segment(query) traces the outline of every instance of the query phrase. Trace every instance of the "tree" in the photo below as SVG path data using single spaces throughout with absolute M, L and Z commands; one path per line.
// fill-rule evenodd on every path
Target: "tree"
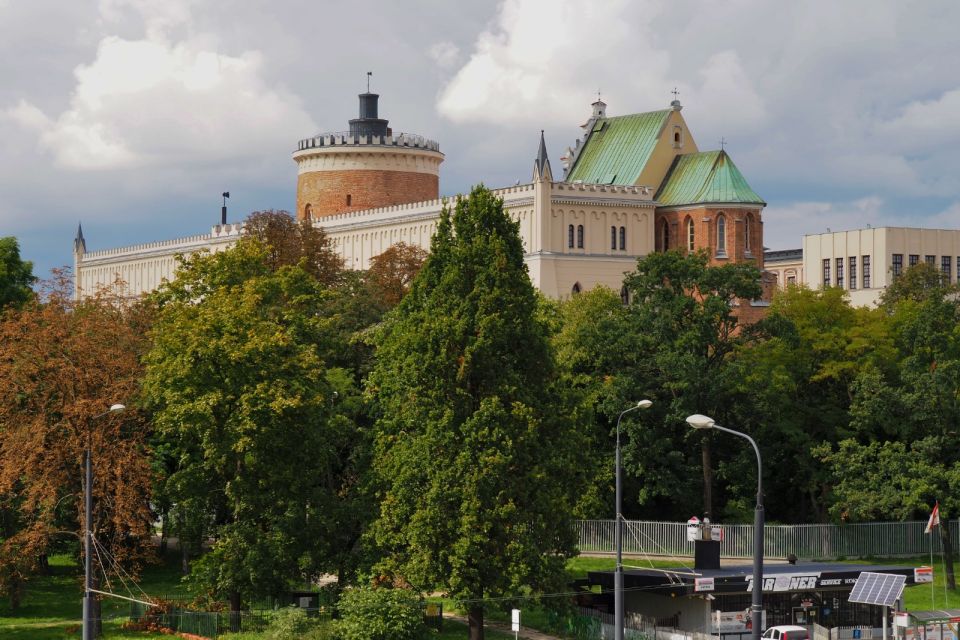
M 892 324 L 886 314 L 876 309 L 852 307 L 844 289 L 830 288 L 815 291 L 804 287 L 791 287 L 777 293 L 766 318 L 757 325 L 758 338 L 740 346 L 732 363 L 744 411 L 738 412 L 738 423 L 756 434 L 766 467 L 780 470 L 767 479 L 768 493 L 782 498 L 769 504 L 768 511 L 771 518 L 792 522 L 826 521 L 828 517 L 829 493 L 834 480 L 812 450 L 824 442 L 835 443 L 854 434 L 849 410 L 857 385 L 868 384 L 869 376 L 892 370 L 897 358 Z
M 950 285 L 949 274 L 945 275 L 933 265 L 923 262 L 907 268 L 902 275 L 893 278 L 893 282 L 881 293 L 880 306 L 888 311 L 893 311 L 899 303 L 906 301 L 921 302 L 931 299 L 940 299 L 951 293 L 955 293 L 958 289 L 956 285 Z
M 343 261 L 333 248 L 331 242 L 322 227 L 316 227 L 307 219 L 297 222 L 289 212 L 272 210 L 252 212 L 244 223 L 245 234 L 241 242 L 249 240 L 257 242 L 266 248 L 264 259 L 267 266 L 275 271 L 284 266 L 290 266 L 299 264 L 322 284 L 330 286 L 338 283 L 343 273 Z
M 0 507 L 7 507 L 8 517 L 0 546 L 0 590 L 8 592 L 15 607 L 24 584 L 50 548 L 66 534 L 80 540 L 84 528 L 83 475 L 85 450 L 91 447 L 95 469 L 92 530 L 100 553 L 94 559 L 95 567 L 105 551 L 133 573 L 149 553 L 151 515 L 149 507 L 151 475 L 146 444 L 148 430 L 142 415 L 134 410 L 93 420 L 112 403 L 135 404 L 142 370 L 139 360 L 146 348 L 137 311 L 104 294 L 73 304 L 69 279 L 59 278 L 46 296 L 46 303 L 31 299 L 22 309 L 9 311 L 0 323 L 0 432 Z M 100 570 L 111 571 L 109 566 L 96 569 L 95 586 L 99 585 Z
M 158 429 L 176 462 L 162 489 L 166 497 L 190 522 L 205 522 L 214 541 L 212 549 L 192 566 L 193 579 L 214 595 L 228 595 L 235 616 L 246 599 L 282 593 L 292 581 L 307 579 L 322 571 L 337 569 L 331 543 L 338 541 L 338 519 L 346 509 L 341 496 L 350 495 L 350 465 L 358 439 L 350 415 L 357 398 L 351 374 L 328 364 L 327 357 L 341 349 L 336 331 L 331 330 L 327 305 L 335 295 L 298 264 L 272 270 L 267 248 L 251 239 L 221 253 L 196 255 L 184 262 L 175 280 L 156 293 L 159 315 L 151 337 L 154 343 L 146 358 L 144 393 Z
M 677 494 L 679 488 L 690 486 L 690 469 L 702 468 L 703 514 L 714 518 L 712 435 L 695 433 L 685 424 L 685 417 L 693 413 L 706 413 L 724 425 L 733 414 L 734 382 L 729 362 L 736 348 L 747 339 L 733 305 L 761 296 L 760 273 L 754 265 L 741 263 L 711 266 L 706 252 L 688 253 L 672 251 L 650 254 L 638 261 L 636 270 L 624 279 L 633 301 L 627 310 L 625 331 L 633 337 L 633 353 L 626 355 L 637 363 L 633 366 L 612 369 L 609 374 L 619 376 L 618 393 L 604 409 L 610 419 L 636 399 L 632 395 L 656 385 L 657 396 L 654 411 L 644 425 L 657 416 L 663 420 L 662 429 L 652 429 L 635 421 L 626 424 L 630 438 L 625 455 L 627 463 L 644 485 L 642 501 L 658 496 L 667 498 L 675 508 L 696 508 Z M 699 444 L 699 461 L 689 446 L 680 443 Z M 733 446 L 724 439 L 717 447 Z
M 387 309 L 395 307 L 408 292 L 415 277 L 422 267 L 428 255 L 427 251 L 418 246 L 400 242 L 391 246 L 387 250 L 371 259 L 368 273 L 375 290 L 379 295 L 380 299 Z
M 37 280 L 32 273 L 32 262 L 21 260 L 17 240 L 13 237 L 2 237 L 0 241 L 0 310 L 8 306 L 19 306 L 34 297 L 31 287 Z
M 482 640 L 486 600 L 563 587 L 565 559 L 573 553 L 571 511 L 577 495 L 573 471 L 578 464 L 579 438 L 561 408 L 552 403 L 555 374 L 546 325 L 538 314 L 538 300 L 526 271 L 518 226 L 504 211 L 502 201 L 478 186 L 451 211 L 445 208 L 432 243 L 432 252 L 410 290 L 377 335 L 378 361 L 367 383 L 377 410 L 373 467 L 381 510 L 370 534 L 384 557 L 377 569 L 396 583 L 407 582 L 420 589 L 442 588 L 468 608 L 471 639 Z

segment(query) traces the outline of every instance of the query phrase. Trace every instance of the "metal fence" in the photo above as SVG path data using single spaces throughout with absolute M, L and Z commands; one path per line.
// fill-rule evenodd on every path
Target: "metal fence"
M 765 525 L 764 557 L 784 559 L 791 553 L 801 559 L 816 560 L 834 560 L 844 558 L 922 556 L 929 553 L 931 542 L 935 551 L 940 549 L 939 534 L 923 534 L 927 521 L 908 521 L 910 522 L 833 524 Z M 634 554 L 677 556 L 693 556 L 694 543 L 687 540 L 687 523 L 646 521 L 625 521 L 622 547 L 625 553 Z M 579 534 L 579 550 L 584 553 L 614 553 L 614 520 L 582 520 L 577 522 Z M 726 524 L 722 526 L 721 558 L 750 558 L 753 554 L 753 524 Z M 951 534 L 955 548 L 960 547 L 960 521 L 952 521 Z

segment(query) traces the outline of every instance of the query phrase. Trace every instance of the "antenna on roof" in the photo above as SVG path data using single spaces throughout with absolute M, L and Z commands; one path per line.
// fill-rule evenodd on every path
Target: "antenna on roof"
M 371 92 L 370 91 L 370 80 L 372 76 L 372 71 L 368 71 L 367 74 L 367 93 Z

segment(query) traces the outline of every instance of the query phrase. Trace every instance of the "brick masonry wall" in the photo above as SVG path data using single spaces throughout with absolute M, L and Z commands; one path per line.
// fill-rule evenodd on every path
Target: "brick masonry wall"
M 435 199 L 439 197 L 439 176 L 424 173 L 377 170 L 344 170 L 311 172 L 299 175 L 297 189 L 297 220 L 304 219 L 309 204 L 311 216 L 317 218 L 332 214 Z

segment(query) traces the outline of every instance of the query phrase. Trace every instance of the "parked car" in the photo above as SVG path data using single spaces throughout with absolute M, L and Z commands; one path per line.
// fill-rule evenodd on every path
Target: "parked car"
M 793 625 L 780 625 L 767 628 L 761 637 L 771 640 L 810 640 L 809 631 L 804 627 Z

